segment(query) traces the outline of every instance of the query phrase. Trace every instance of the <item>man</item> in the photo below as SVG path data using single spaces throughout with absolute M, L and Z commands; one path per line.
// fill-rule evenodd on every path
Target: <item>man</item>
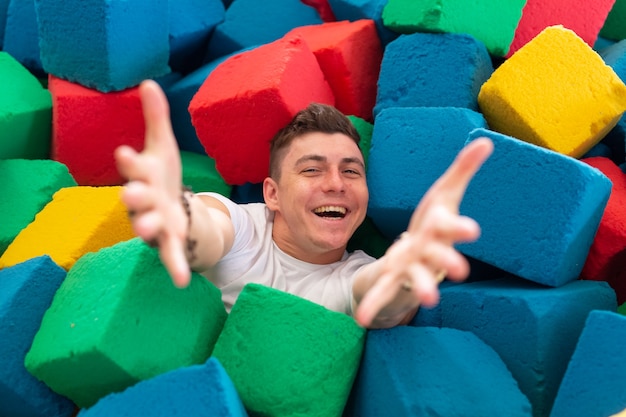
M 419 305 L 433 306 L 439 301 L 437 285 L 443 274 L 456 281 L 465 279 L 469 272 L 468 261 L 452 247 L 455 242 L 476 240 L 481 230 L 474 220 L 458 214 L 459 205 L 469 181 L 492 152 L 493 146 L 490 140 L 482 138 L 474 141 L 461 151 L 451 166 L 426 194 L 412 215 L 407 231 L 377 260 L 359 252 L 346 254 L 347 242 L 365 217 L 368 198 L 363 157 L 358 145 L 358 136 L 348 119 L 325 106 L 309 107 L 276 137 L 272 144 L 270 175 L 263 183 L 264 203 L 242 207 L 216 194 L 181 192 L 181 161 L 169 119 L 168 105 L 164 94 L 154 81 L 145 81 L 140 86 L 146 129 L 145 149 L 139 154 L 126 145 L 115 151 L 119 172 L 129 180 L 121 197 L 129 210 L 134 230 L 143 240 L 158 244 L 161 259 L 176 286 L 185 287 L 190 280 L 190 269 L 204 273 L 215 267 L 218 277 L 205 273 L 223 291 L 225 303 L 229 308 L 245 283 L 253 280 L 301 295 L 335 310 L 352 314 L 360 325 L 370 328 L 390 327 L 408 322 L 415 314 Z M 327 127 L 321 130 L 314 125 L 323 113 L 328 120 Z

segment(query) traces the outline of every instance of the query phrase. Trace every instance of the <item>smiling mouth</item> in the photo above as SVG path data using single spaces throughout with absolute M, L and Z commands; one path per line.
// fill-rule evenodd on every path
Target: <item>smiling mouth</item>
M 336 218 L 341 219 L 345 217 L 347 212 L 346 208 L 338 206 L 322 206 L 312 211 L 318 216 L 325 218 Z

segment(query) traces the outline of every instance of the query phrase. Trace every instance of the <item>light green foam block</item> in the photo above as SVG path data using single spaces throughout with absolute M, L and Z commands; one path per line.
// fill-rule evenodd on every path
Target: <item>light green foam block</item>
M 50 94 L 32 74 L 8 53 L 0 51 L 0 115 L 0 159 L 46 159 L 50 157 L 51 128 L 52 124 L 52 99 Z
M 527 0 L 513 0 L 496 2 L 489 0 L 468 1 L 464 0 L 389 0 L 385 6 L 382 15 L 383 25 L 395 32 L 407 34 L 418 32 L 434 32 L 468 34 L 483 42 L 490 53 L 495 56 L 505 56 L 508 52 Z
M 187 151 L 180 151 L 182 167 L 183 183 L 195 192 L 215 192 L 229 198 L 233 187 L 226 183 L 215 167 L 215 160 L 209 156 Z
M 0 161 L 0 177 L 1 181 L 0 188 L 3 196 L 0 200 L 0 255 L 2 255 L 8 246 L 23 229 L 34 220 L 36 215 L 52 200 L 52 196 L 60 189 L 77 185 L 64 163 L 49 160 L 8 159 Z
M 366 333 L 352 318 L 344 314 L 331 311 L 319 305 L 294 295 L 256 284 L 249 284 L 244 287 L 233 307 L 213 352 L 231 378 L 244 404 L 250 415 L 269 417 L 274 416 L 287 417 L 291 416 L 324 417 L 341 416 L 359 365 Z
M 26 369 L 56 392 L 67 397 L 80 407 L 89 407 L 108 394 L 121 391 L 138 382 L 180 367 L 203 363 L 210 355 L 225 321 L 226 313 L 219 290 L 202 276 L 194 272 L 190 285 L 184 289 L 175 288 L 155 251 L 137 237 L 80 258 L 69 271 L 43 318 L 41 325 L 25 358 Z

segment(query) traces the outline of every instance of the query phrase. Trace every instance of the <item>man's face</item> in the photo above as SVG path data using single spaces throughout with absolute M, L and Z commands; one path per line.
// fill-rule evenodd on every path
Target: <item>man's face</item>
M 357 145 L 351 138 L 339 133 L 331 134 L 316 132 L 297 137 L 288 147 L 281 165 L 281 173 L 278 183 L 269 177 L 264 183 L 264 194 L 267 205 L 275 214 L 273 237 L 275 241 L 282 250 L 299 259 L 314 263 L 327 263 L 327 259 L 332 259 L 342 255 L 349 239 L 365 218 L 368 201 L 368 194 L 363 157 Z

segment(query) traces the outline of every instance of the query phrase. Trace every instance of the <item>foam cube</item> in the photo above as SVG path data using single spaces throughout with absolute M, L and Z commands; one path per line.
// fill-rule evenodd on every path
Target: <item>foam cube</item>
M 376 117 L 383 109 L 393 107 L 458 107 L 478 110 L 477 98 L 482 84 L 492 75 L 493 67 L 488 52 L 482 43 L 467 35 L 447 34 L 418 33 L 409 35 L 403 35 L 386 46 L 384 54 L 378 84 L 378 94 L 374 113 Z
M 42 0 L 35 0 L 42 64 L 46 73 L 104 92 L 117 91 L 138 85 L 143 79 L 159 77 L 171 71 L 168 66 L 169 52 L 169 13 L 167 0 L 156 0 L 148 2 L 134 2 L 102 0 L 82 0 L 66 1 L 62 3 Z
M 173 130 L 180 150 L 198 153 L 205 154 L 205 149 L 199 141 L 194 127 L 191 120 L 191 116 L 188 109 L 190 102 L 210 73 L 221 63 L 232 55 L 227 56 L 216 59 L 202 66 L 179 80 L 164 90 L 168 99 L 170 108 L 170 116 Z
M 331 22 L 319 25 L 306 26 L 297 28 L 289 32 L 286 36 L 301 36 L 315 55 L 322 70 L 335 96 L 335 107 L 346 115 L 353 115 L 368 120 L 372 120 L 372 110 L 376 101 L 377 82 L 383 53 L 381 44 L 376 31 L 374 20 L 364 20 L 353 22 Z
M 205 49 L 213 29 L 224 20 L 225 8 L 222 0 L 210 0 L 201 2 L 194 0 L 179 1 L 175 5 L 169 2 L 169 41 L 170 53 L 169 64 L 172 70 L 186 73 L 201 65 Z
M 34 378 L 24 367 L 24 358 L 40 325 L 43 316 L 52 301 L 54 295 L 66 275 L 66 271 L 59 267 L 47 256 L 41 256 L 11 267 L 0 270 L 0 346 L 0 414 L 4 416 L 31 416 L 68 417 L 74 414 L 75 405 L 66 398 L 51 391 L 49 387 Z
M 211 158 L 205 155 L 201 155 L 193 152 L 182 151 L 180 152 L 182 167 L 182 174 L 183 184 L 189 187 L 195 192 L 205 192 L 209 191 L 216 192 L 229 198 L 233 187 L 225 183 L 225 182 L 215 168 L 215 161 Z
M 574 5 L 567 0 L 526 0 L 522 15 L 517 26 L 507 57 L 509 57 L 539 34 L 544 28 L 555 25 L 561 25 L 575 32 L 584 42 L 593 47 L 613 5 L 616 0 L 602 0 L 588 1 Z
M 562 382 L 550 417 L 561 417 L 577 415 L 594 416 L 608 416 L 622 411 L 626 406 L 626 393 L 624 389 L 626 374 L 626 358 L 624 352 L 620 347 L 626 343 L 626 317 L 612 312 L 602 311 L 594 311 L 589 314 L 583 330 Z
M 373 124 L 363 119 L 356 116 L 347 116 L 350 120 L 354 126 L 360 136 L 359 147 L 363 155 L 365 165 L 367 166 L 369 157 L 369 153 L 370 149 L 373 130 Z
M 3 182 L 2 189 L 5 197 L 0 200 L 0 213 L 2 213 L 2 221 L 0 221 L 0 256 L 23 228 L 32 222 L 39 211 L 52 200 L 53 194 L 62 188 L 75 186 L 76 183 L 65 165 L 50 160 L 0 159 L 0 176 Z
M 626 109 L 626 86 L 609 66 L 605 64 L 599 55 L 571 30 L 558 26 L 553 26 L 545 29 L 496 69 L 488 81 L 484 83 L 478 96 L 479 106 L 492 130 L 577 158 L 583 155 L 604 137 L 616 124 Z
M 138 89 L 134 87 L 118 92 L 104 93 L 50 75 L 49 87 L 53 100 L 53 123 L 52 158 L 67 165 L 79 185 L 100 186 L 122 185 L 126 181 L 118 172 L 114 156 L 114 152 L 117 147 L 124 144 L 139 150 L 143 149 L 145 126 Z
M 368 213 L 376 225 L 387 238 L 393 240 L 408 227 L 410 218 L 421 198 L 435 181 L 446 169 L 464 145 L 469 133 L 478 127 L 486 127 L 486 122 L 480 113 L 464 108 L 405 107 L 384 109 L 377 117 L 373 130 L 367 170 L 368 183 L 370 194 Z
M 223 22 L 216 26 L 211 36 L 208 48 L 207 61 L 250 47 L 273 42 L 281 38 L 292 29 L 301 26 L 320 24 L 324 23 L 315 9 L 297 0 L 268 0 L 261 2 L 254 0 L 238 0 L 227 7 Z
M 626 17 L 626 1 L 622 0 L 616 0 L 613 5 L 601 28 L 599 35 L 610 40 L 621 40 L 626 39 L 626 29 L 623 24 L 624 20 Z
M 246 408 L 251 415 L 278 416 L 341 416 L 359 365 L 365 337 L 365 330 L 357 325 L 353 318 L 341 313 L 331 311 L 319 305 L 294 295 L 256 284 L 249 284 L 244 287 L 233 307 L 212 353 L 223 365 L 238 391 Z
M 329 4 L 328 0 L 301 0 L 301 2 L 312 7 L 317 11 L 321 18 L 325 22 L 331 22 L 336 21 L 334 14 Z
M 40 55 L 38 28 L 36 15 L 34 1 L 10 0 L 8 3 L 4 33 L 3 50 L 8 53 L 37 76 L 44 76 L 44 72 Z
M 565 372 L 589 312 L 598 309 L 615 312 L 617 308 L 615 293 L 606 283 L 578 280 L 556 288 L 549 288 L 514 277 L 503 278 L 446 287 L 441 296 L 441 302 L 438 308 L 439 326 L 472 332 L 497 352 L 518 383 L 521 390 L 531 402 L 534 416 L 548 416 Z
M 4 92 L 0 96 L 0 129 L 3 133 L 0 142 L 0 159 L 16 159 L 20 158 L 33 159 L 46 159 L 50 157 L 51 124 L 52 116 L 52 102 L 50 94 L 31 73 L 8 53 L 0 51 L 0 89 Z
M 327 0 L 335 16 L 337 21 L 345 20 L 354 21 L 362 19 L 369 19 L 374 20 L 380 38 L 383 45 L 387 44 L 398 37 L 397 33 L 385 27 L 382 18 L 382 14 L 385 6 L 388 0 Z
M 581 274 L 581 278 L 608 282 L 616 292 L 619 305 L 626 301 L 626 279 L 623 266 L 626 261 L 626 176 L 617 165 L 607 158 L 597 157 L 593 158 L 587 158 L 582 161 L 598 169 L 612 181 L 613 188 L 595 237 Z
M 382 13 L 382 18 L 385 26 L 399 33 L 432 32 L 438 32 L 468 34 L 484 43 L 491 55 L 499 57 L 506 55 L 513 39 L 516 28 L 520 20 L 526 0 L 517 0 L 502 2 L 494 2 L 487 0 L 469 2 L 462 0 L 432 0 L 417 2 L 413 0 L 389 0 Z
M 122 390 L 138 382 L 177 368 L 205 362 L 210 355 L 226 317 L 220 291 L 211 283 L 197 273 L 193 273 L 190 285 L 184 289 L 176 288 L 160 261 L 157 250 L 150 248 L 138 237 L 84 256 L 71 268 L 44 317 L 25 360 L 27 370 L 57 392 L 71 399 L 80 407 L 90 407 L 105 395 Z
M 133 417 L 137 416 L 154 417 L 180 415 L 188 416 L 201 415 L 216 417 L 243 417 L 247 415 L 232 382 L 217 359 L 211 357 L 206 363 L 179 368 L 140 382 L 120 393 L 112 393 L 99 400 L 97 404 L 90 408 L 81 410 L 78 417 L 106 417 L 114 415 L 120 417 Z
M 0 49 L 4 48 L 3 47 L 3 43 L 4 35 L 6 24 L 7 12 L 10 0 L 0 0 Z
M 199 139 L 209 156 L 215 159 L 217 169 L 228 184 L 261 183 L 269 172 L 269 143 L 274 135 L 292 120 L 293 116 L 311 102 L 334 104 L 334 96 L 314 55 L 301 37 L 285 38 L 233 56 L 223 62 L 211 72 L 193 98 L 189 106 L 192 121 Z
M 0 268 L 12 266 L 38 256 L 49 255 L 55 263 L 67 270 L 83 255 L 134 237 L 135 236 L 128 218 L 126 209 L 120 198 L 121 187 L 92 187 L 76 186 L 62 188 L 53 195 L 51 200 L 36 216 L 34 221 L 21 230 L 0 258 Z
M 399 326 L 391 329 L 369 331 L 363 359 L 346 416 L 365 417 L 394 416 L 420 416 L 424 415 L 441 416 L 531 416 L 531 408 L 527 398 L 521 393 L 515 380 L 495 351 L 472 333 L 448 328 L 443 328 Z
M 458 250 L 469 256 L 531 281 L 554 287 L 578 279 L 610 195 L 612 185 L 609 179 L 598 170 L 580 161 L 529 143 L 484 129 L 477 129 L 470 134 L 468 141 L 481 137 L 489 137 L 495 145 L 494 152 L 470 183 L 460 209 L 462 213 L 475 219 L 481 225 L 482 235 L 476 242 L 457 244 Z

